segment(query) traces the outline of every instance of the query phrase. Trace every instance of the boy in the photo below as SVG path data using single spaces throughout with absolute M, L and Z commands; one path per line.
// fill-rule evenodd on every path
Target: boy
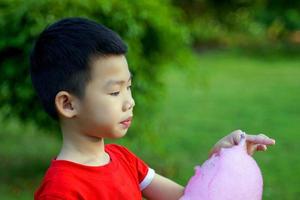
M 84 199 L 92 200 L 101 199 L 140 199 L 144 197 L 148 199 L 179 199 L 183 194 L 184 188 L 176 183 L 156 173 L 140 159 L 124 147 L 114 144 L 104 145 L 104 138 L 120 138 L 125 135 L 130 125 L 133 115 L 133 108 L 135 104 L 131 94 L 131 74 L 128 67 L 125 55 L 127 50 L 126 46 L 118 35 L 106 27 L 84 18 L 66 18 L 55 23 L 46 28 L 37 39 L 31 55 L 31 67 L 30 71 L 33 85 L 47 113 L 54 119 L 59 121 L 63 138 L 63 142 L 60 153 L 51 163 L 39 188 L 35 194 L 35 200 Z M 248 145 L 248 151 L 251 155 L 255 150 L 265 150 L 267 145 L 273 145 L 275 141 L 263 135 L 247 135 Z M 214 147 L 210 153 L 218 152 L 221 147 L 229 147 L 239 143 L 241 131 L 236 131 L 221 139 Z

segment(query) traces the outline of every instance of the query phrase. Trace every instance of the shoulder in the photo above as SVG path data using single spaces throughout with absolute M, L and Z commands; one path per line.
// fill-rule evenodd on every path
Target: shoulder
M 135 154 L 130 151 L 130 150 L 123 146 L 116 144 L 108 144 L 105 146 L 105 150 L 118 156 L 132 157 L 136 157 Z
M 139 163 L 144 163 L 141 159 L 128 149 L 126 147 L 116 144 L 107 144 L 105 148 L 108 153 L 119 161 L 120 161 L 123 163 L 124 163 L 135 166 Z
M 105 149 L 115 151 L 130 151 L 125 147 L 121 145 L 117 144 L 110 143 L 112 144 L 107 144 L 105 145 Z
M 146 163 L 141 159 L 125 147 L 120 145 L 114 144 L 109 144 L 106 146 L 106 150 L 111 152 L 115 151 L 118 160 L 128 166 L 135 175 L 137 178 L 140 184 L 140 188 L 142 189 L 146 187 L 152 180 L 155 174 L 155 172 L 153 169 L 149 168 L 148 164 Z

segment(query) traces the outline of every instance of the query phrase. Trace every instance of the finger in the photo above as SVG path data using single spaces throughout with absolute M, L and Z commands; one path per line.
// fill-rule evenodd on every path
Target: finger
M 209 154 L 209 158 L 212 154 L 216 154 L 214 153 L 218 154 L 221 148 L 229 148 L 233 145 L 231 143 L 227 142 L 220 142 L 222 143 L 217 143 L 213 148 L 213 150 L 212 148 Z
M 254 143 L 247 145 L 247 152 L 250 156 L 254 156 L 252 155 L 257 151 L 265 151 L 267 150 L 267 146 L 266 145 L 252 144 Z
M 266 151 L 267 150 L 267 146 L 265 145 L 258 145 L 256 149 L 256 151 Z
M 258 146 L 257 144 L 249 143 L 247 145 L 247 152 L 251 157 L 253 155 L 256 150 Z
M 232 134 L 232 144 L 237 145 L 238 145 L 242 137 L 242 135 L 246 135 L 245 134 L 244 132 L 240 130 L 235 130 L 237 131 L 232 132 L 231 136 Z
M 213 154 L 217 154 L 218 156 L 220 149 L 217 149 L 215 148 L 213 149 L 209 152 L 208 158 L 210 158 Z
M 275 140 L 263 134 L 258 134 L 260 135 L 246 135 L 246 137 L 247 141 L 257 144 L 269 145 L 273 145 L 275 144 Z

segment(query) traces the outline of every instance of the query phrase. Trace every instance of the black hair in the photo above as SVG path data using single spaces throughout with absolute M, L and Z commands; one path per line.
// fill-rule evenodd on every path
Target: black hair
M 117 34 L 108 28 L 100 24 L 88 19 L 76 17 L 62 19 L 49 26 L 39 35 L 30 55 L 30 72 L 32 83 L 45 110 L 53 119 L 58 120 L 58 116 L 55 106 L 55 97 L 58 92 L 63 90 L 71 93 L 81 99 L 84 95 L 85 91 L 85 87 L 91 77 L 90 72 L 90 61 L 94 56 L 117 55 L 121 55 L 127 53 L 127 46 Z

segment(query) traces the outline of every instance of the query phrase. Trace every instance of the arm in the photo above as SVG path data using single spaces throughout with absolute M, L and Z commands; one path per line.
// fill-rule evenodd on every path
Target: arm
M 182 196 L 185 188 L 171 180 L 164 177 L 156 173 L 151 183 L 142 191 L 143 197 L 144 197 L 149 200 L 177 200 Z

